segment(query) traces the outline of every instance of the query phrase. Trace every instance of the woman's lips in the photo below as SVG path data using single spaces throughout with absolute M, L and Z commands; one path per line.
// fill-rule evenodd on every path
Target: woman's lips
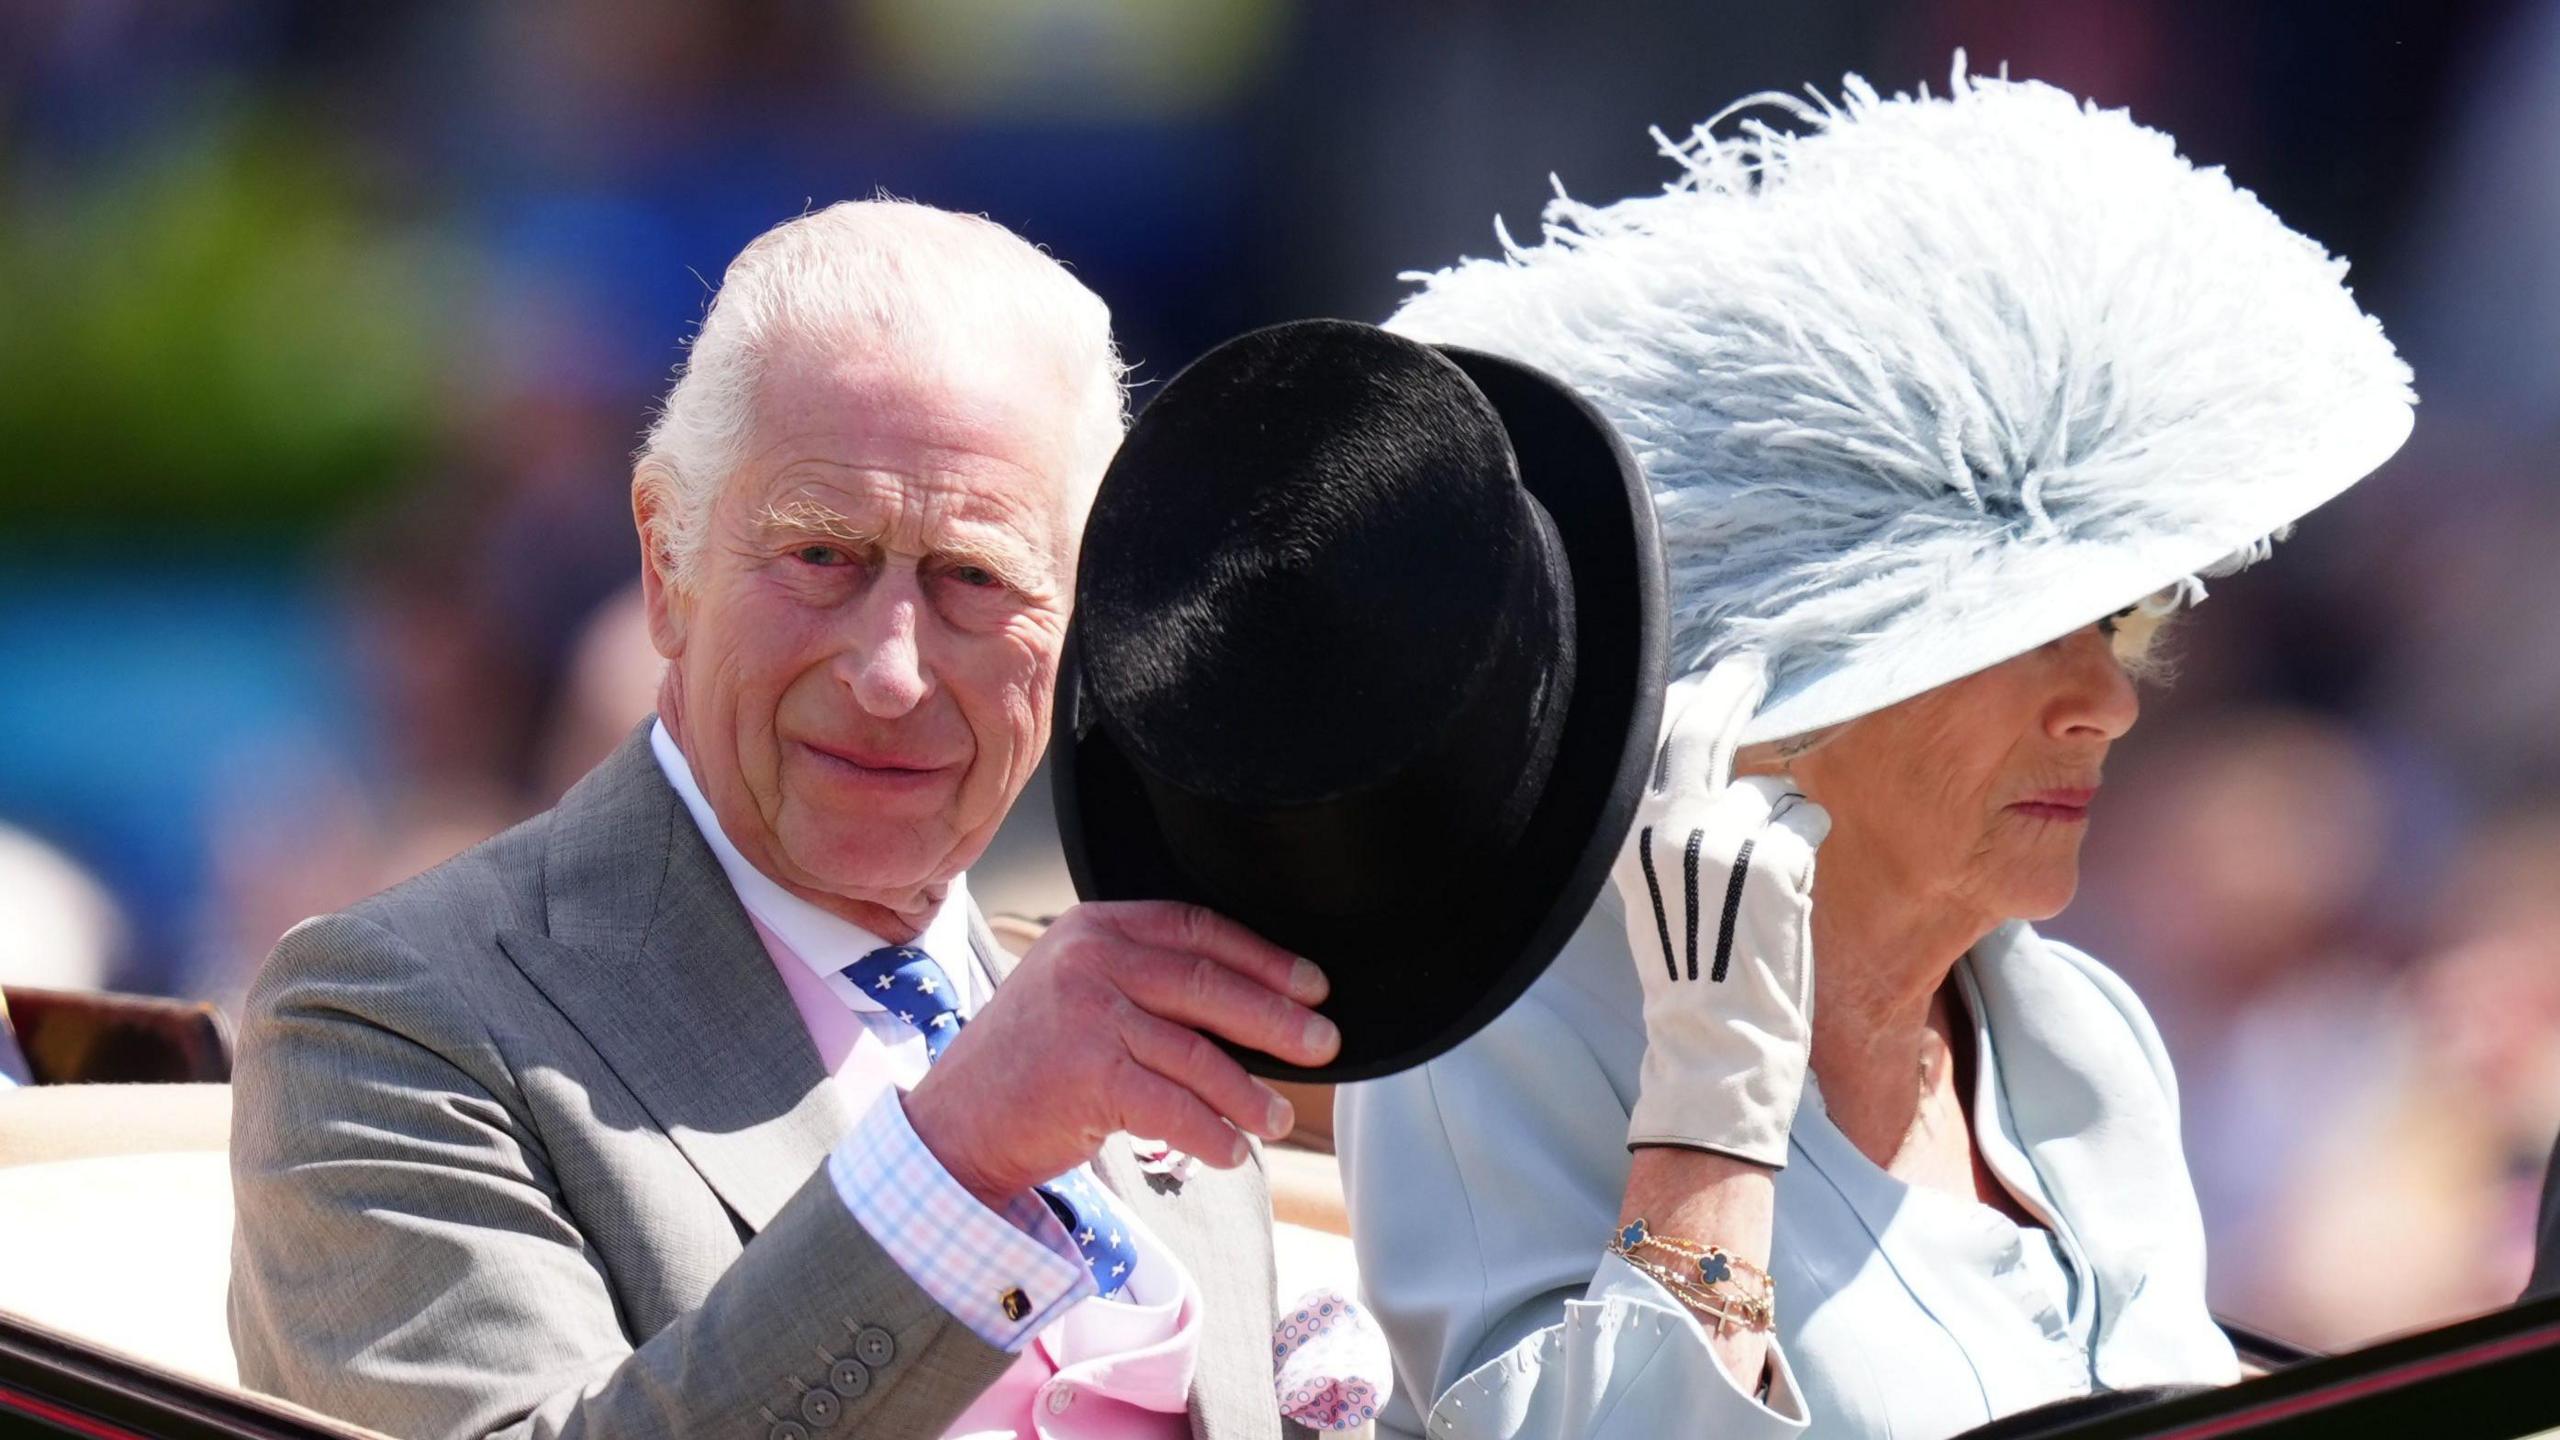
M 2082 788 L 2057 788 L 2039 792 L 2009 806 L 2010 810 L 2031 818 L 2061 822 L 2083 822 L 2088 818 L 2089 808 L 2097 792 L 2095 787 Z

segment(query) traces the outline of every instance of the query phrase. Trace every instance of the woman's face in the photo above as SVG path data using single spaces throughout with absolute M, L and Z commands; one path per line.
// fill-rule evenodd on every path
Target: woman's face
M 2138 699 L 2111 619 L 1863 718 L 1787 765 L 1804 792 L 1831 812 L 1832 830 L 1822 849 L 1816 892 L 1853 887 L 1977 922 L 1983 930 L 2011 919 L 2044 919 L 2063 910 L 2077 887 L 2079 853 L 2108 749 L 2138 717 Z

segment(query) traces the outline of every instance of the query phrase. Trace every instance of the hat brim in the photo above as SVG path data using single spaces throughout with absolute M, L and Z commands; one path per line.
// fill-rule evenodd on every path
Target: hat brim
M 1593 905 L 1631 821 L 1659 730 L 1667 640 L 1665 583 L 1651 497 L 1639 469 L 1612 427 L 1583 398 L 1528 366 L 1480 352 L 1438 345 L 1505 425 L 1525 489 L 1549 513 L 1573 576 L 1576 678 L 1550 781 L 1521 839 L 1461 894 L 1415 895 L 1411 913 L 1382 925 L 1361 952 L 1314 955 L 1333 985 L 1321 1009 L 1342 1029 L 1337 1061 L 1310 1069 L 1230 1046 L 1249 1071 L 1272 1078 L 1337 1083 L 1376 1077 L 1423 1063 L 1461 1042 L 1503 1012 L 1544 970 Z M 1081 704 L 1078 639 L 1072 627 L 1062 657 L 1050 764 L 1062 846 L 1077 893 L 1085 900 L 1204 899 L 1173 858 L 1129 760 Z
M 1941 577 L 1929 600 L 1877 627 L 1821 664 L 1775 682 L 1740 738 L 1746 744 L 1787 739 L 1848 722 L 2004 662 L 2096 622 L 2228 559 L 2276 533 L 2361 480 L 2397 452 L 2414 426 L 2411 406 L 2393 401 L 2352 419 L 2303 456 L 2289 480 L 2255 488 L 2263 503 L 2210 526 L 2130 541 L 2119 538 L 2012 545 L 1978 558 L 1965 574 Z

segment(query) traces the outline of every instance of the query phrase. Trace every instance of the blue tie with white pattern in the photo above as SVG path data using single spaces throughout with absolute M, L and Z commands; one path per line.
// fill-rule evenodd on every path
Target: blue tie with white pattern
M 938 1060 L 963 1024 L 956 989 L 943 969 L 922 949 L 908 944 L 882 947 L 843 968 L 845 978 L 924 1038 L 929 1060 Z M 1124 1289 L 1137 1256 L 1113 1200 L 1083 1166 L 1036 1188 L 1038 1193 L 1069 1231 L 1105 1298 Z

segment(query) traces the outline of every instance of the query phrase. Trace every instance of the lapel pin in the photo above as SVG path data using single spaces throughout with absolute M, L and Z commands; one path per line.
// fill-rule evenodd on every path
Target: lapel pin
M 1150 1189 L 1159 1194 L 1176 1194 L 1191 1175 L 1196 1164 L 1195 1157 L 1175 1149 L 1161 1141 L 1131 1137 L 1132 1150 Z

